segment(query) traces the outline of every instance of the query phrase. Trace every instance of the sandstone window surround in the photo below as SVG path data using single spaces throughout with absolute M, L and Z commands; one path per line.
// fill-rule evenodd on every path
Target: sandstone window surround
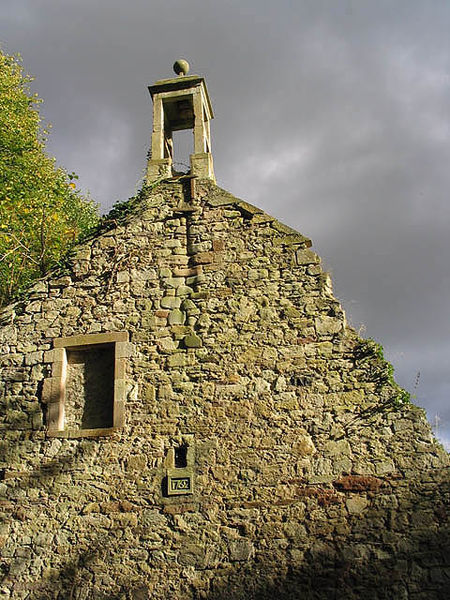
M 43 381 L 42 402 L 47 405 L 47 434 L 51 437 L 73 438 L 106 436 L 112 434 L 124 425 L 124 408 L 126 396 L 126 361 L 132 355 L 133 347 L 129 340 L 128 331 L 81 335 L 57 338 L 53 341 L 53 350 L 49 351 L 46 358 L 51 364 L 51 377 Z

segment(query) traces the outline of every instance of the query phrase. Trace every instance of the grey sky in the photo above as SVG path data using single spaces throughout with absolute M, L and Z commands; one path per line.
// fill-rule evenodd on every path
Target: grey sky
M 170 0 L 4 0 L 0 5 L 0 42 L 4 51 L 22 53 L 26 70 L 36 77 L 34 88 L 44 100 L 41 113 L 53 126 L 49 149 L 61 165 L 80 174 L 80 184 L 105 208 L 134 194 L 140 184 L 150 137 L 151 103 L 146 85 L 172 74 L 171 65 L 177 57 L 187 57 L 194 72 L 206 77 L 215 112 L 212 131 L 217 184 L 268 211 L 311 238 L 332 274 L 337 296 L 341 299 L 350 321 L 383 344 L 402 385 L 412 391 L 419 370 L 416 402 L 426 407 L 431 421 L 439 414 L 441 437 L 450 439 L 450 320 L 447 312 L 450 296 L 450 107 L 450 2 L 446 0 L 310 0 L 239 0 L 190 1 Z

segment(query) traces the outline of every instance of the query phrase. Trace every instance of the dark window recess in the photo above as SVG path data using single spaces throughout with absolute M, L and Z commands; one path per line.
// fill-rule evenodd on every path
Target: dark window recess
M 175 468 L 183 468 L 187 467 L 187 448 L 186 446 L 183 446 L 175 448 Z
M 87 429 L 108 428 L 113 426 L 114 378 L 114 344 L 100 347 L 71 350 L 67 350 L 67 378 L 65 390 L 65 427 L 69 429 Z

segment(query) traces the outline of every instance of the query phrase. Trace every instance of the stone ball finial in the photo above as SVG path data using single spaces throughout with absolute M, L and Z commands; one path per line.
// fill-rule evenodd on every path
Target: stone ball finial
M 188 62 L 184 59 L 180 59 L 174 62 L 173 68 L 176 74 L 179 75 L 187 75 L 188 72 L 190 67 Z

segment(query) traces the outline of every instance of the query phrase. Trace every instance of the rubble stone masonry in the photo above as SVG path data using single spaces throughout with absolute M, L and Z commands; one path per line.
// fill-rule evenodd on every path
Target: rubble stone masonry
M 427 600 L 448 598 L 450 587 L 448 509 L 448 456 L 433 436 L 422 411 L 406 401 L 375 343 L 360 339 L 349 325 L 309 240 L 258 209 L 233 197 L 210 181 L 186 178 L 156 184 L 77 250 L 64 273 L 54 273 L 34 284 L 25 300 L 7 307 L 1 315 L 0 342 L 0 449 L 0 599 L 250 599 L 254 598 Z

